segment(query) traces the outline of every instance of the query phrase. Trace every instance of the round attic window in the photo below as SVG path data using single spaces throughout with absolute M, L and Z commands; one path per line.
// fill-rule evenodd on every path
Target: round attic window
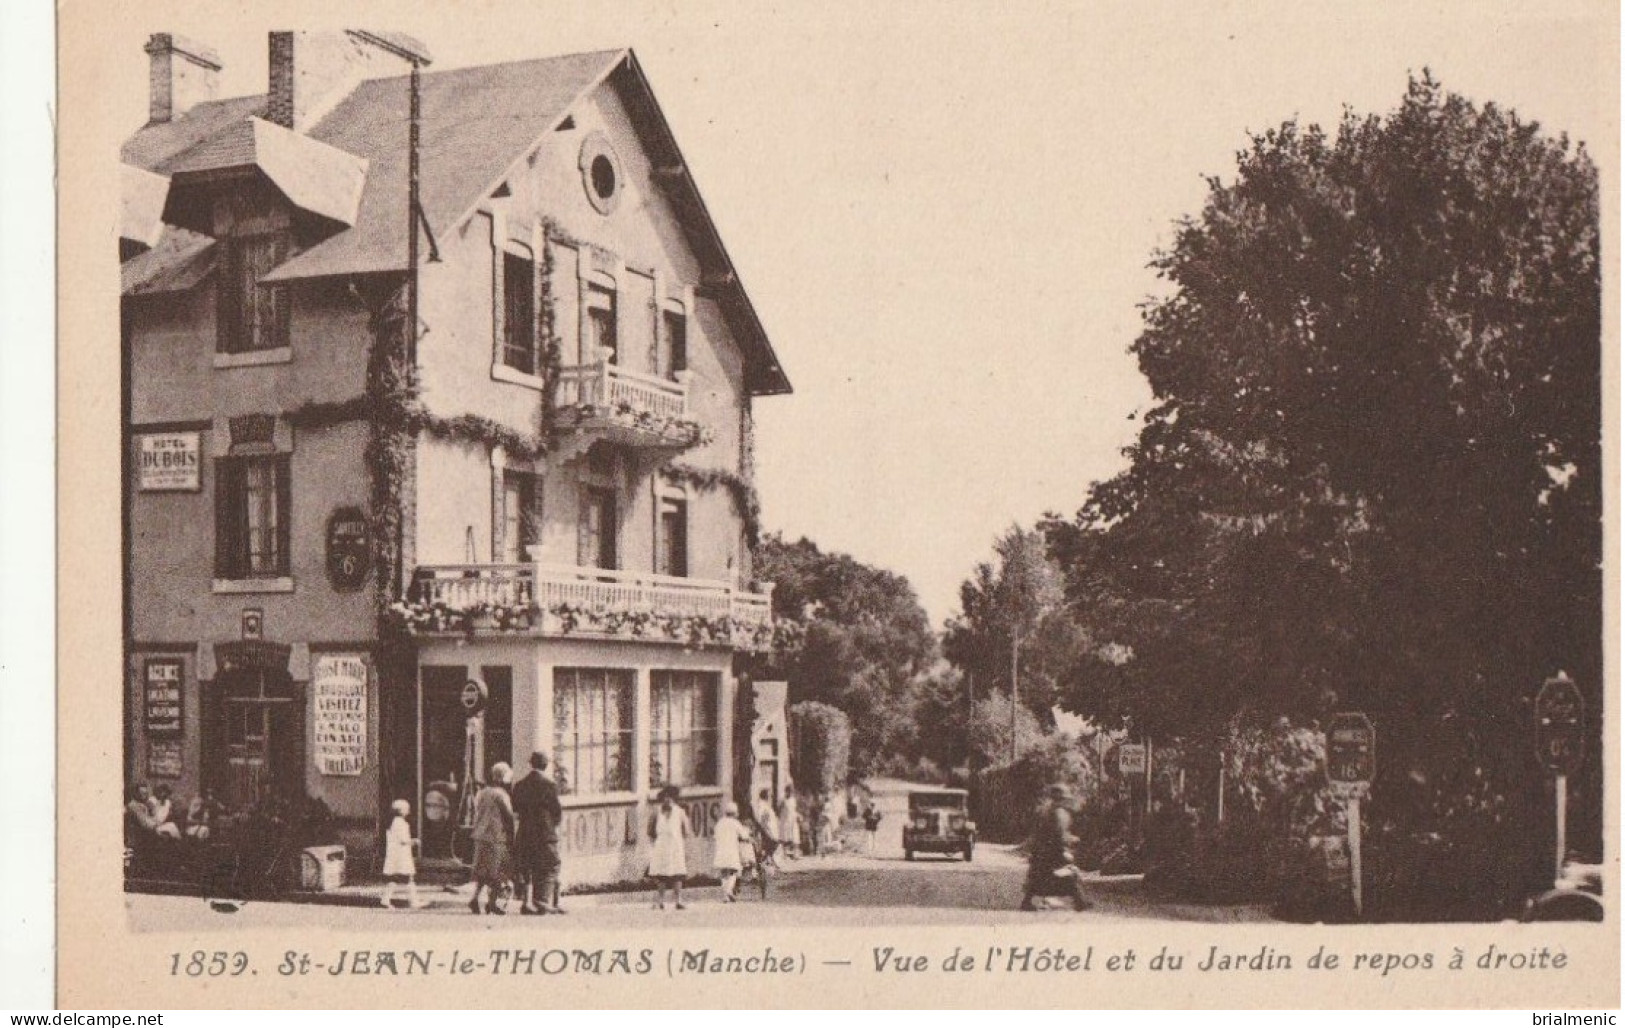
M 593 133 L 583 143 L 579 162 L 583 178 L 584 189 L 592 206 L 602 214 L 609 215 L 618 204 L 623 186 L 623 178 L 617 157 L 607 138 L 600 133 Z

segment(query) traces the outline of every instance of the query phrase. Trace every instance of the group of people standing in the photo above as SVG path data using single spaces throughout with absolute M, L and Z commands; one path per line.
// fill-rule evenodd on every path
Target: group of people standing
M 529 757 L 530 771 L 515 783 L 510 765 L 500 762 L 492 766 L 487 784 L 475 796 L 472 825 L 474 890 L 469 906 L 474 914 L 504 914 L 508 888 L 520 900 L 520 913 L 536 915 L 565 913 L 559 904 L 559 857 L 558 828 L 563 815 L 557 786 L 547 774 L 549 758 L 539 750 Z
M 563 914 L 559 901 L 559 830 L 563 812 L 557 787 L 547 773 L 549 758 L 539 750 L 530 756 L 530 771 L 515 782 L 510 765 L 501 761 L 490 768 L 488 779 L 474 797 L 471 828 L 473 893 L 468 906 L 474 914 L 503 915 L 510 892 L 519 899 L 521 914 Z M 835 798 L 814 799 L 810 816 L 803 816 L 795 790 L 787 789 L 776 807 L 770 790 L 762 790 L 750 824 L 741 820 L 736 803 L 724 802 L 720 819 L 712 828 L 712 868 L 721 882 L 723 901 L 734 902 L 740 879 L 754 869 L 766 875 L 781 852 L 787 858 L 839 851 L 840 810 Z M 647 875 L 656 887 L 655 908 L 665 909 L 668 890 L 677 910 L 684 910 L 683 885 L 688 876 L 688 844 L 694 832 L 676 786 L 663 787 L 648 826 L 650 845 Z M 411 806 L 403 799 L 392 804 L 395 817 L 385 837 L 384 876 L 389 883 L 381 899 L 384 906 L 392 908 L 395 886 L 405 884 L 410 907 L 421 907 L 415 889 L 414 844 L 408 819 Z M 871 838 L 880 817 L 871 810 L 864 823 Z
M 794 859 L 801 855 L 816 856 L 838 853 L 843 848 L 840 833 L 842 821 L 839 801 L 834 797 L 814 797 L 807 812 L 803 813 L 795 789 L 787 787 L 782 800 L 774 807 L 770 790 L 761 790 L 754 816 L 763 834 L 774 843 L 773 850 L 784 855 L 786 859 Z

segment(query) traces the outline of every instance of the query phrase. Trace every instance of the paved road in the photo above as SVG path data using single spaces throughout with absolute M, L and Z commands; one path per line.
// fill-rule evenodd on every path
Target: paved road
M 1025 864 L 1010 848 L 983 843 L 969 865 L 955 858 L 923 858 L 909 863 L 898 856 L 801 858 L 774 879 L 766 903 L 746 888 L 739 903 L 721 904 L 716 888 L 688 890 L 685 911 L 652 909 L 652 892 L 565 898 L 565 917 L 473 916 L 466 910 L 467 892 L 424 891 L 434 897 L 434 909 L 407 912 L 356 906 L 319 906 L 295 903 L 251 903 L 234 913 L 217 913 L 199 898 L 134 895 L 125 897 L 135 930 L 195 930 L 312 924 L 369 930 L 447 928 L 473 932 L 551 932 L 562 928 L 697 927 L 805 925 L 839 927 L 873 925 L 998 924 L 1146 919 L 1223 922 L 1268 920 L 1261 910 L 1251 907 L 1208 907 L 1160 902 L 1144 895 L 1138 878 L 1098 879 L 1088 883 L 1095 908 L 1079 914 L 1060 907 L 1030 914 L 1018 910 Z

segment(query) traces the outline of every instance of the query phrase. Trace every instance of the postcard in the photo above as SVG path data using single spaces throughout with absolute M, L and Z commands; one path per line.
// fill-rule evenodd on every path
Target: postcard
M 225 7 L 157 1 L 63 7 L 60 19 L 60 475 L 59 1002 L 76 1007 L 1593 1007 L 1619 1005 L 1618 275 L 1618 11 L 1607 4 L 890 4 L 297 2 Z

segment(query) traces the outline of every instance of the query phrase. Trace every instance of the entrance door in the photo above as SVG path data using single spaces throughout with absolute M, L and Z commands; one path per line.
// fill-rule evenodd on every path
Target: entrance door
M 511 762 L 512 702 L 512 668 L 501 666 L 476 668 L 426 665 L 421 667 L 422 713 L 420 741 L 423 794 L 421 798 L 420 837 L 424 859 L 451 859 L 456 856 L 458 829 L 464 826 L 474 790 L 485 779 L 489 765 L 497 761 Z M 471 718 L 460 697 L 472 674 L 486 683 L 488 694 L 485 711 Z M 469 767 L 474 768 L 474 783 L 470 783 Z
M 425 859 L 452 859 L 460 803 L 463 798 L 467 715 L 458 698 L 467 676 L 465 667 L 426 667 L 421 668 L 422 708 L 421 735 L 421 769 L 424 792 L 420 806 L 422 853 Z
M 274 799 L 291 802 L 304 798 L 304 712 L 285 671 L 241 667 L 221 673 L 212 713 L 216 751 L 211 767 L 209 790 L 230 809 L 241 810 Z

